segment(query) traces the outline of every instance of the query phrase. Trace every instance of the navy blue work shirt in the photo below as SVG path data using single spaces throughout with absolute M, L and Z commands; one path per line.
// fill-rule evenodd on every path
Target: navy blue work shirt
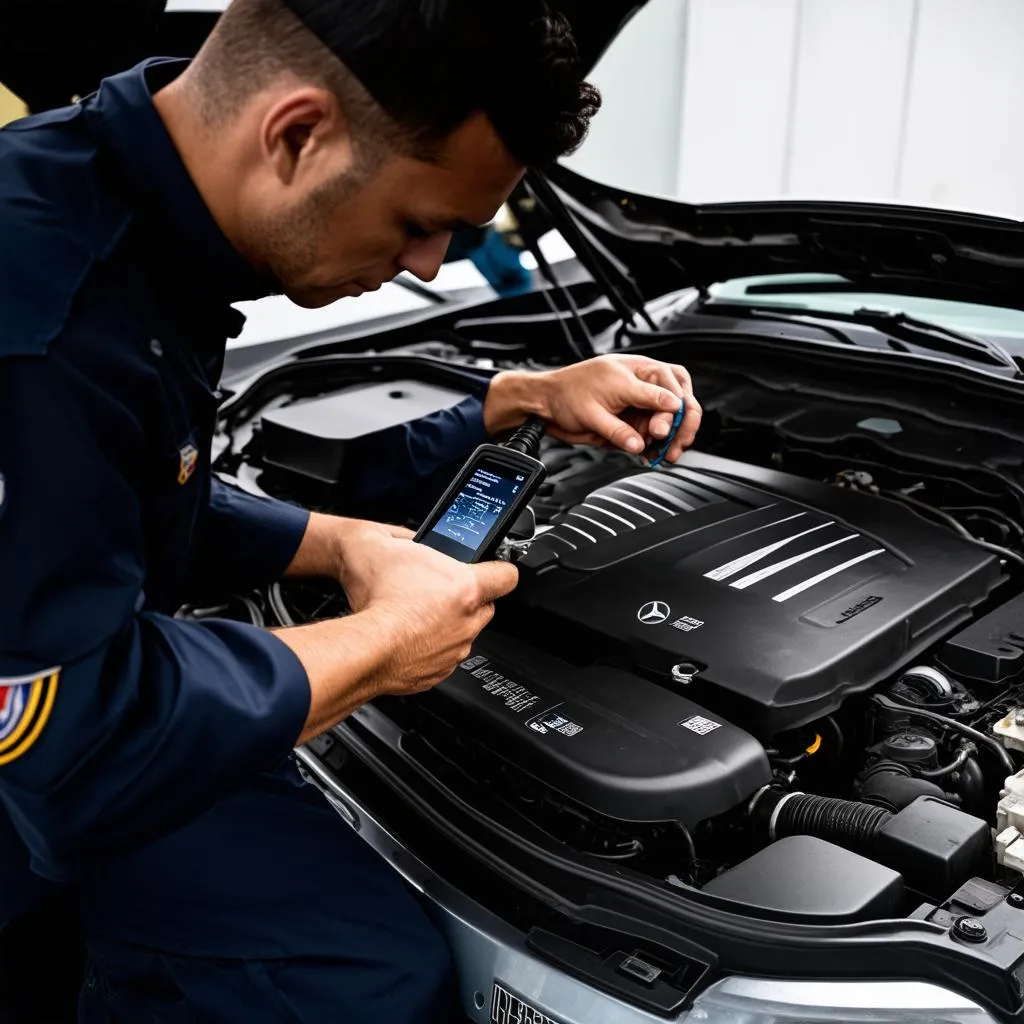
M 105 81 L 96 95 L 75 106 L 14 123 L 0 134 L 0 863 L 28 862 L 35 874 L 58 881 L 73 876 L 75 867 L 131 848 L 183 823 L 259 772 L 274 768 L 287 755 L 305 723 L 310 695 L 305 671 L 288 647 L 266 630 L 226 620 L 186 621 L 172 617 L 193 584 L 204 575 L 232 588 L 273 581 L 288 567 L 302 539 L 309 513 L 290 505 L 247 495 L 213 478 L 208 463 L 226 337 L 239 333 L 243 318 L 228 304 L 264 296 L 268 286 L 231 246 L 205 207 L 152 104 L 151 93 L 178 75 L 187 62 L 156 60 Z M 480 402 L 472 399 L 394 434 L 375 465 L 390 465 L 391 478 L 351 482 L 374 491 L 436 471 L 484 440 Z

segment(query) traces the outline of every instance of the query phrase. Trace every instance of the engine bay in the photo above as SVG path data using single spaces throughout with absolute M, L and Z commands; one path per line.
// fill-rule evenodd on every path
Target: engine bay
M 813 435 L 810 396 L 748 376 L 739 388 L 717 365 L 688 359 L 707 414 L 698 447 L 677 466 L 652 469 L 626 454 L 546 442 L 542 455 L 550 473 L 533 504 L 536 524 L 512 543 L 521 581 L 458 671 L 427 695 L 374 702 L 403 734 L 403 755 L 445 764 L 487 808 L 496 806 L 569 849 L 711 901 L 731 901 L 758 915 L 831 924 L 908 915 L 949 922 L 1006 898 L 1024 871 L 1024 600 L 1021 585 L 1023 519 L 1007 465 L 1024 463 L 1024 442 L 1002 435 L 1002 464 L 956 473 L 912 449 L 923 439 L 911 407 L 851 398 L 846 410 L 860 428 L 836 438 L 834 428 Z M 274 459 L 263 458 L 261 415 L 276 425 L 289 404 L 366 402 L 365 389 L 380 397 L 379 377 L 302 386 L 251 403 L 224 429 L 216 468 L 246 488 L 348 514 L 339 481 L 309 471 L 311 446 L 274 444 Z M 344 595 L 332 582 L 293 580 L 182 612 L 191 615 L 235 615 L 266 625 L 294 625 L 345 613 Z M 388 385 L 393 396 L 415 391 L 420 402 L 430 373 L 410 374 L 418 353 L 412 348 Z M 932 422 L 932 449 L 941 450 L 941 429 Z

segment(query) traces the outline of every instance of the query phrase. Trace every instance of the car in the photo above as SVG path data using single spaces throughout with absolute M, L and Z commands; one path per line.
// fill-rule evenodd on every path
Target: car
M 251 308 L 254 337 L 228 349 L 212 466 L 230 484 L 314 508 L 418 526 L 447 481 L 414 482 L 403 496 L 357 501 L 345 491 L 346 467 L 371 455 L 378 433 L 479 392 L 500 369 L 554 367 L 597 354 L 640 352 L 687 365 L 705 414 L 696 445 L 676 466 L 544 440 L 547 478 L 502 553 L 519 565 L 521 581 L 454 674 L 426 695 L 375 700 L 293 754 L 308 782 L 414 887 L 455 954 L 463 1013 L 473 1022 L 633 1023 L 672 1020 L 726 1024 L 1024 1021 L 1024 225 L 997 217 L 880 203 L 779 201 L 693 205 L 616 189 L 559 166 L 530 174 L 508 203 L 516 239 L 532 256 L 530 290 L 501 298 L 478 286 L 418 290 L 415 303 L 389 313 L 363 299 L 311 330 L 279 304 Z M 331 581 L 287 580 L 248 592 L 213 591 L 178 612 L 184 618 L 228 617 L 276 628 L 346 614 L 345 595 Z M 642 3 L 619 0 L 570 8 L 591 63 Z
M 510 205 L 531 248 L 556 229 L 576 254 L 553 268 L 540 251 L 538 287 L 519 297 L 437 303 L 431 310 L 339 327 L 332 336 L 290 341 L 255 367 L 243 348 L 229 351 L 214 469 L 243 488 L 330 511 L 419 525 L 435 492 L 366 507 L 346 498 L 344 466 L 392 424 L 459 400 L 500 368 L 554 366 L 597 353 L 641 352 L 687 365 L 706 414 L 696 445 L 677 465 L 652 467 L 636 456 L 544 442 L 548 477 L 508 546 L 522 579 L 457 671 L 428 695 L 374 701 L 295 754 L 304 772 L 348 822 L 418 889 L 456 955 L 465 1014 L 476 1021 L 977 1021 L 1021 1019 L 1024 751 L 1024 437 L 1018 423 L 1024 383 L 1024 227 L 999 218 L 882 204 L 773 202 L 694 206 L 623 191 L 560 168 L 530 175 Z M 330 582 L 285 581 L 260 592 L 218 595 L 184 615 L 232 615 L 268 626 L 292 625 L 346 612 L 343 593 Z

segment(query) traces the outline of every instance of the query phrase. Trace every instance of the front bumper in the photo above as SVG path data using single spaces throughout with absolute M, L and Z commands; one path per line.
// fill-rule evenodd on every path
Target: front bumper
M 557 1024 L 650 1024 L 666 1020 L 594 989 L 534 955 L 526 946 L 525 936 L 439 876 L 400 843 L 306 749 L 295 751 L 305 778 L 320 789 L 337 812 L 420 893 L 427 911 L 450 945 L 457 967 L 461 1003 L 467 1018 L 480 1024 L 508 1024 L 546 1023 L 541 1016 L 508 1015 L 504 1006 L 493 1004 L 496 983 Z M 782 981 L 733 976 L 712 984 L 675 1020 L 687 1024 L 869 1024 L 996 1024 L 995 1019 L 975 1003 L 939 986 L 923 982 Z

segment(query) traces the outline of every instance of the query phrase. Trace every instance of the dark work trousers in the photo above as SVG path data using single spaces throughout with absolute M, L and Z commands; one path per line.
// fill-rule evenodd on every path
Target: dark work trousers
M 189 826 L 131 855 L 110 862 L 88 878 L 82 892 L 82 917 L 90 955 L 79 1009 L 82 1024 L 439 1024 L 455 1020 L 454 986 L 448 949 L 403 881 L 328 805 L 314 788 L 302 785 L 292 767 L 224 800 Z

